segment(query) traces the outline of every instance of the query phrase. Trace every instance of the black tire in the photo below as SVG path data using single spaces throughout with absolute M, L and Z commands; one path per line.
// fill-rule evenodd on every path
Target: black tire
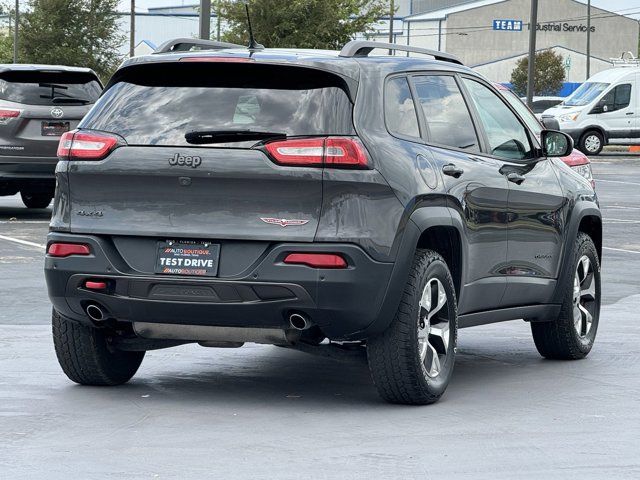
M 60 365 L 65 374 L 73 381 L 81 385 L 104 386 L 112 386 L 125 383 L 132 378 L 138 369 L 145 355 L 144 351 L 138 352 L 120 351 L 112 349 L 108 343 L 109 331 L 80 324 L 63 318 L 54 309 L 52 317 L 52 328 L 55 350 Z
M 409 277 L 397 312 L 391 324 L 385 332 L 367 339 L 367 354 L 369 366 L 373 380 L 382 398 L 391 403 L 421 405 L 434 403 L 443 395 L 452 375 L 457 345 L 457 300 L 451 275 L 445 262 L 439 254 L 430 250 L 418 250 L 415 255 Z M 429 374 L 426 365 L 431 363 L 429 359 L 429 349 L 427 345 L 425 360 L 421 358 L 419 335 L 425 330 L 420 328 L 422 318 L 427 311 L 421 305 L 421 300 L 428 281 L 430 286 L 429 295 L 433 299 L 431 286 L 443 287 L 446 297 L 446 302 L 432 319 L 426 335 L 431 340 L 431 326 L 447 325 L 449 334 L 447 343 L 440 343 L 440 351 L 445 353 L 440 372 L 435 376 Z M 440 281 L 439 286 L 433 279 Z
M 604 146 L 604 137 L 599 131 L 595 130 L 591 130 L 584 133 L 580 138 L 579 142 L 578 149 L 582 152 L 587 156 L 592 155 L 594 156 L 599 154 L 602 150 Z
M 600 265 L 596 248 L 591 238 L 586 233 L 579 233 L 574 247 L 574 257 L 571 263 L 571 274 L 564 285 L 559 285 L 563 292 L 563 301 L 558 318 L 550 322 L 532 322 L 531 327 L 533 338 L 538 351 L 544 358 L 569 360 L 585 358 L 591 350 L 595 340 L 599 321 L 600 301 Z M 582 296 L 578 298 L 578 303 L 583 306 L 583 310 L 576 306 L 574 290 L 576 273 L 580 267 L 584 272 L 584 267 L 578 264 L 583 257 L 587 257 L 593 270 L 592 282 L 594 287 L 593 300 L 585 300 L 591 296 L 586 294 L 584 304 Z M 581 311 L 588 311 L 593 318 L 587 332 L 587 318 Z M 574 308 L 578 308 L 580 327 L 581 333 L 579 333 Z M 582 289 L 587 284 L 584 282 L 578 286 Z
M 34 193 L 21 191 L 20 193 L 23 202 L 27 208 L 34 208 L 40 209 L 48 207 L 51 202 L 53 195 L 46 193 Z

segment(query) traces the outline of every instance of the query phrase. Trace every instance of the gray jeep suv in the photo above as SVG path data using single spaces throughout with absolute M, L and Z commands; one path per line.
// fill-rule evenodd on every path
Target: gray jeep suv
M 208 347 L 239 347 L 246 342 L 273 344 L 314 352 L 366 352 L 373 379 L 382 397 L 391 402 L 418 404 L 433 403 L 443 394 L 453 372 L 458 328 L 516 319 L 529 321 L 537 349 L 546 358 L 575 359 L 588 355 L 596 336 L 600 304 L 601 215 L 592 185 L 558 159 L 573 150 L 569 136 L 545 129 L 538 138 L 491 84 L 448 54 L 410 47 L 353 41 L 338 52 L 243 48 L 211 43 L 208 51 L 187 51 L 183 42 L 164 47 L 159 53 L 127 60 L 111 79 L 100 99 L 74 131 L 63 134 L 58 151 L 57 188 L 44 268 L 53 306 L 53 337 L 59 361 L 68 378 L 85 385 L 118 385 L 131 379 L 148 350 L 193 342 Z M 398 56 L 375 56 L 374 48 L 397 50 Z
M 54 170 L 58 159 L 56 152 L 60 136 L 64 133 L 77 127 L 79 122 L 99 96 L 102 86 L 96 74 L 91 69 L 51 65 L 6 64 L 0 66 L 0 195 L 13 195 L 19 192 L 25 205 L 30 208 L 43 208 L 49 205 L 54 194 L 55 182 Z

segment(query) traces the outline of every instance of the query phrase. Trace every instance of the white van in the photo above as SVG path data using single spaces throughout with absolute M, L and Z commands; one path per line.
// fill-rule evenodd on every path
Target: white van
M 606 144 L 632 145 L 640 144 L 640 95 L 638 95 L 640 67 L 627 65 L 612 68 L 593 75 L 558 106 L 548 109 L 543 113 L 542 117 L 553 116 L 559 121 L 560 129 L 573 137 L 576 147 L 587 155 L 597 155 Z

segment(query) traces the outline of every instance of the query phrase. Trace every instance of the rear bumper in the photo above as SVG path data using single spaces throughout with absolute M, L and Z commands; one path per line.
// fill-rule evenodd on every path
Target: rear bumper
M 26 179 L 49 180 L 55 181 L 55 170 L 58 159 L 57 157 L 9 156 L 0 154 L 0 179 L 8 180 L 11 179 Z
M 78 321 L 89 321 L 83 310 L 89 302 L 99 303 L 115 318 L 126 321 L 245 327 L 286 327 L 289 312 L 304 312 L 331 339 L 362 339 L 368 336 L 367 330 L 381 315 L 394 264 L 375 261 L 356 245 L 332 243 L 298 243 L 274 244 L 252 265 L 239 276 L 223 278 L 183 277 L 168 275 L 150 275 L 134 270 L 124 259 L 109 238 L 89 235 L 49 233 L 48 242 L 58 241 L 90 244 L 92 253 L 88 256 L 73 256 L 65 258 L 45 257 L 45 274 L 50 298 L 55 308 L 65 316 Z M 281 261 L 291 251 L 340 253 L 350 265 L 345 269 L 316 269 L 299 265 L 286 265 Z M 106 279 L 110 287 L 104 292 L 89 291 L 83 286 L 86 279 Z

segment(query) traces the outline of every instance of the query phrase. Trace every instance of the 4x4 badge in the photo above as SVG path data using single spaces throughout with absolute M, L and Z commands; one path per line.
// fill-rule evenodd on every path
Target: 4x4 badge
M 294 226 L 299 226 L 307 224 L 309 220 L 293 219 L 282 219 L 266 217 L 259 218 L 264 222 L 269 224 L 280 225 L 281 227 Z

